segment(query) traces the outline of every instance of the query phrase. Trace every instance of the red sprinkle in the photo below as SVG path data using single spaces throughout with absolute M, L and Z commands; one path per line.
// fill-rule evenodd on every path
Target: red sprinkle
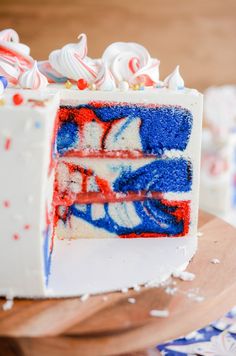
M 87 88 L 88 86 L 88 85 L 87 81 L 82 78 L 77 81 L 77 86 L 79 90 L 83 90 Z
M 18 240 L 19 239 L 19 235 L 18 234 L 14 234 L 13 237 L 14 240 Z
M 31 225 L 28 224 L 24 225 L 24 229 L 27 230 L 31 229 L 30 228 L 30 226 Z
M 21 94 L 15 94 L 12 99 L 13 99 L 13 103 L 16 105 L 21 105 L 22 104 L 24 99 L 23 98 Z
M 5 147 L 4 145 L 5 149 L 5 150 L 9 150 L 10 148 L 11 143 L 11 139 L 9 138 L 7 138 L 5 142 Z
M 10 202 L 6 200 L 6 201 L 3 202 L 3 204 L 5 208 L 9 208 L 10 204 Z

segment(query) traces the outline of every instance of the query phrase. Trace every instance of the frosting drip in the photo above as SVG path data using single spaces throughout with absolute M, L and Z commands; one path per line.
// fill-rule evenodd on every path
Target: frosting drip
M 146 86 L 149 86 L 158 83 L 159 79 L 159 60 L 151 58 L 147 50 L 142 46 L 136 43 L 126 43 L 119 42 L 109 45 L 102 56 L 103 61 L 107 64 L 117 83 L 122 81 L 126 81 L 130 84 L 142 83 Z
M 9 29 L 5 29 L 7 30 L 0 31 L 0 74 L 6 77 L 8 81 L 12 84 L 17 84 L 20 74 L 29 68 L 31 68 L 33 63 L 33 59 L 29 55 L 30 51 L 29 47 L 19 42 L 19 37 L 15 30 Z
M 65 45 L 62 49 L 51 52 L 49 56 L 49 61 L 53 69 L 55 70 L 63 76 L 73 80 L 77 80 L 82 78 L 89 82 L 93 82 L 97 76 L 99 68 L 98 61 L 92 59 L 87 56 L 87 38 L 85 34 L 81 34 L 78 38 L 78 43 L 74 44 L 69 44 Z
M 37 66 L 37 62 L 35 60 L 33 67 L 30 69 L 24 72 L 19 78 L 19 83 L 22 88 L 27 89 L 42 89 L 46 88 L 48 84 L 48 80 L 47 79 L 39 70 Z
M 166 78 L 164 81 L 164 85 L 170 89 L 175 90 L 179 90 L 184 89 L 184 81 L 179 72 L 179 64 L 172 73 L 168 76 Z
M 102 90 L 108 91 L 112 90 L 116 88 L 116 85 L 115 80 L 112 74 L 106 64 L 102 63 L 101 67 L 96 80 L 95 83 L 97 89 Z

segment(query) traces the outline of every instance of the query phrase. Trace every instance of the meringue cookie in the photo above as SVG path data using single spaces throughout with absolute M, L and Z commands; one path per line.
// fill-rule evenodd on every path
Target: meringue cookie
M 106 64 L 102 64 L 96 80 L 94 83 L 95 84 L 97 89 L 106 91 L 110 91 L 116 88 L 116 84 L 114 78 L 112 74 L 108 68 Z
M 38 69 L 37 65 L 37 61 L 35 61 L 33 67 L 30 69 L 24 72 L 19 78 L 19 83 L 22 88 L 27 89 L 42 89 L 46 88 L 48 84 L 48 80 L 47 79 Z
M 62 49 L 51 52 L 49 56 L 49 61 L 53 69 L 55 70 L 63 76 L 73 80 L 84 79 L 88 82 L 94 81 L 97 76 L 98 72 L 98 65 L 97 61 L 87 57 L 87 38 L 85 34 L 81 34 L 78 38 L 78 43 L 74 44 L 69 44 L 65 45 Z
M 172 73 L 168 76 L 166 78 L 164 81 L 164 85 L 170 89 L 175 90 L 179 90 L 184 89 L 184 81 L 179 72 L 179 64 Z
M 134 84 L 138 82 L 143 82 L 147 86 L 153 85 L 159 81 L 159 60 L 151 58 L 149 52 L 142 46 L 136 43 L 116 42 L 107 47 L 103 54 L 102 59 L 107 64 L 111 71 L 117 82 L 126 81 L 130 84 Z

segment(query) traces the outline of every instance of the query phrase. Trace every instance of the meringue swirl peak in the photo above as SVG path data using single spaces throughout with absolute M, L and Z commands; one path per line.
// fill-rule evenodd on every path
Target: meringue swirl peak
M 19 84 L 22 88 L 27 89 L 44 89 L 46 88 L 48 84 L 48 80 L 47 79 L 39 70 L 37 65 L 37 61 L 35 61 L 33 67 L 30 69 L 21 74 L 21 75 L 19 78 Z

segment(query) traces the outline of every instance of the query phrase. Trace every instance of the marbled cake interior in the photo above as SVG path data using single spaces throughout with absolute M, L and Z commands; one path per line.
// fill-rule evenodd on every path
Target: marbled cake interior
M 190 193 L 192 188 L 192 164 L 189 158 L 184 153 L 188 143 L 192 127 L 192 114 L 186 109 L 179 106 L 165 105 L 140 105 L 121 103 L 92 102 L 87 105 L 69 106 L 62 106 L 59 111 L 59 117 L 57 139 L 57 147 L 58 161 L 56 174 L 54 200 L 56 233 L 59 238 L 140 237 L 185 236 L 189 232 L 190 214 L 190 200 L 183 197 L 183 193 Z M 173 193 L 171 199 L 167 198 L 169 193 Z

